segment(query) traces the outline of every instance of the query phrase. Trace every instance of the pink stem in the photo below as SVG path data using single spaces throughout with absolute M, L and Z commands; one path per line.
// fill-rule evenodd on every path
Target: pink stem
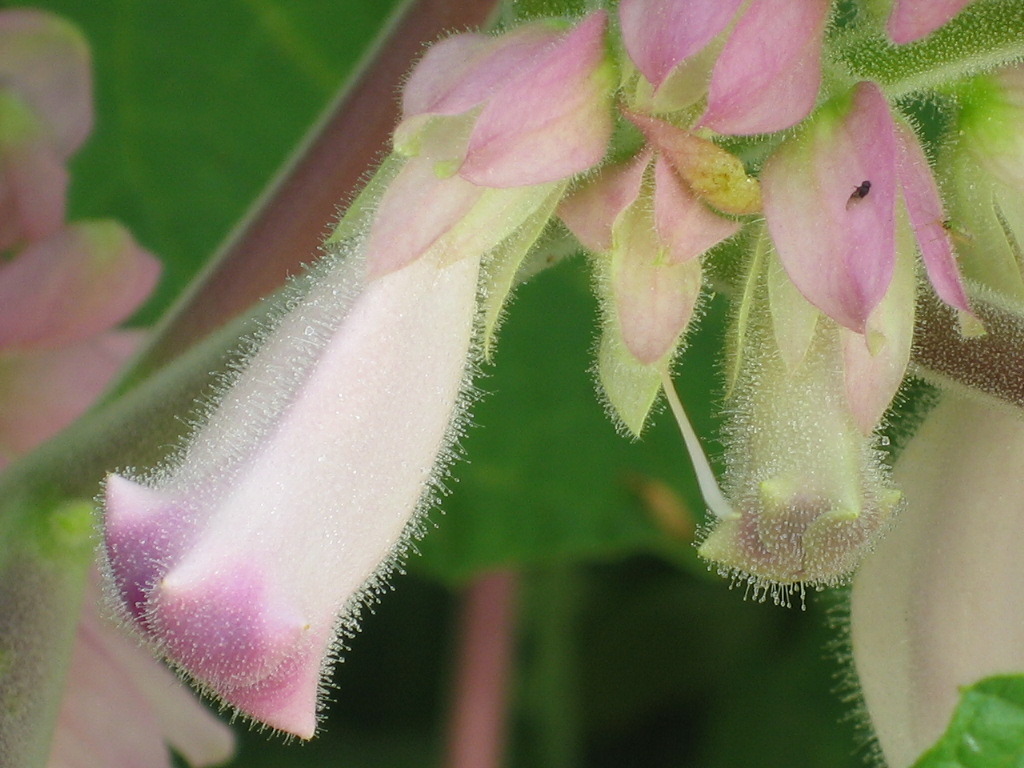
M 512 571 L 500 571 L 482 576 L 470 586 L 463 600 L 460 618 L 454 700 L 449 728 L 447 768 L 497 768 L 502 764 L 506 737 L 507 688 L 514 651 L 518 576 Z

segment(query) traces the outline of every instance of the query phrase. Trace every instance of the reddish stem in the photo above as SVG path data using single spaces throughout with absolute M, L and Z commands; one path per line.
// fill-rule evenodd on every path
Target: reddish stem
M 337 217 L 338 204 L 350 198 L 361 185 L 367 171 L 388 149 L 390 134 L 399 117 L 397 96 L 403 79 L 428 43 L 449 30 L 482 26 L 487 22 L 499 0 L 414 0 L 386 32 L 373 57 L 351 84 L 345 86 L 330 108 L 215 257 L 212 267 L 200 278 L 200 282 L 175 309 L 156 343 L 148 350 L 137 371 L 152 372 L 280 286 L 287 277 L 315 258 L 329 222 Z
M 447 768 L 497 768 L 502 764 L 506 737 L 507 689 L 514 652 L 518 577 L 510 570 L 484 575 L 471 585 L 464 596 L 461 612 L 455 681 L 455 697 L 449 726 Z
M 1024 317 L 974 296 L 972 300 L 972 307 L 986 328 L 986 334 L 979 338 L 965 338 L 958 333 L 956 320 L 951 311 L 936 300 L 924 301 L 919 308 L 921 316 L 915 329 L 913 360 L 920 368 L 974 390 L 981 391 L 1019 407 L 1024 407 Z

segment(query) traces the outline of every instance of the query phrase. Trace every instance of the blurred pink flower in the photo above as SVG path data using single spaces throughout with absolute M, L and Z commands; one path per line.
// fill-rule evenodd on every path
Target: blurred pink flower
M 148 296 L 155 286 L 160 270 L 159 260 L 139 246 L 123 226 L 110 220 L 73 223 L 44 241 L 35 243 L 18 253 L 14 259 L 0 265 L 0 350 L 20 350 L 61 347 L 89 339 L 112 328 L 129 317 Z
M 61 704 L 48 768 L 127 768 L 131 767 L 172 768 L 170 746 L 194 768 L 225 763 L 235 750 L 232 731 L 211 714 L 171 672 L 155 661 L 147 651 L 98 614 L 97 606 L 103 602 L 95 574 L 87 587 L 67 681 L 66 692 Z
M 50 235 L 62 225 L 68 176 L 63 164 L 83 142 L 92 127 L 92 89 L 88 46 L 78 30 L 60 18 L 42 11 L 23 9 L 0 10 L 0 250 Z
M 140 247 L 123 227 L 109 220 L 74 224 L 25 249 L 0 267 L 0 467 L 49 438 L 78 418 L 95 401 L 136 346 L 137 334 L 110 330 L 138 307 L 154 287 L 161 267 L 156 259 Z

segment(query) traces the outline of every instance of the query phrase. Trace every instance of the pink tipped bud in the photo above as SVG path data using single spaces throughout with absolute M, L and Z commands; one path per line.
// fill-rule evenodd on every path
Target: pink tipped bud
M 561 213 L 563 220 L 595 254 L 603 296 L 605 327 L 600 353 L 599 374 L 603 390 L 615 414 L 632 434 L 640 434 L 669 362 L 692 317 L 701 289 L 700 255 L 738 230 L 739 224 L 718 215 L 702 205 L 661 155 L 651 164 L 651 152 L 645 151 L 632 161 L 605 169 L 597 178 L 563 203 Z
M 715 38 L 722 33 L 741 5 L 741 0 L 621 0 L 619 11 L 623 40 L 628 54 L 645 78 L 657 88 L 665 81 L 676 67 L 702 50 Z
M 699 124 L 724 134 L 741 135 L 772 132 L 791 127 L 806 117 L 814 107 L 821 81 L 822 44 L 829 10 L 829 0 L 755 0 L 736 26 L 715 64 L 708 92 L 708 107 Z
M 887 29 L 893 42 L 900 45 L 910 43 L 927 36 L 947 23 L 973 0 L 894 0 L 892 12 L 888 20 Z
M 612 132 L 611 97 L 615 82 L 605 47 L 607 14 L 601 10 L 583 19 L 576 27 L 562 33 L 545 24 L 530 25 L 493 39 L 476 34 L 451 37 L 425 56 L 411 76 L 403 99 L 403 121 L 395 132 L 395 149 L 407 155 L 418 155 L 427 132 L 433 142 L 447 134 L 449 155 L 444 166 L 475 185 L 499 188 L 542 184 L 560 180 L 594 167 L 603 157 Z M 480 113 L 467 121 L 460 118 L 476 107 Z M 434 125 L 431 117 L 447 121 Z

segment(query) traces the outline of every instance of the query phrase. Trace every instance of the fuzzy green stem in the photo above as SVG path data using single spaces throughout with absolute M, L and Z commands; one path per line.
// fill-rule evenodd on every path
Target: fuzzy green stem
M 840 44 L 838 57 L 858 79 L 872 80 L 880 84 L 890 98 L 899 98 L 920 90 L 942 90 L 944 86 L 999 66 L 1024 60 L 1024 37 L 1020 34 L 1024 26 L 1024 4 L 1017 0 L 986 0 L 969 6 L 949 23 L 924 39 L 907 45 L 897 46 L 882 35 L 855 36 Z

